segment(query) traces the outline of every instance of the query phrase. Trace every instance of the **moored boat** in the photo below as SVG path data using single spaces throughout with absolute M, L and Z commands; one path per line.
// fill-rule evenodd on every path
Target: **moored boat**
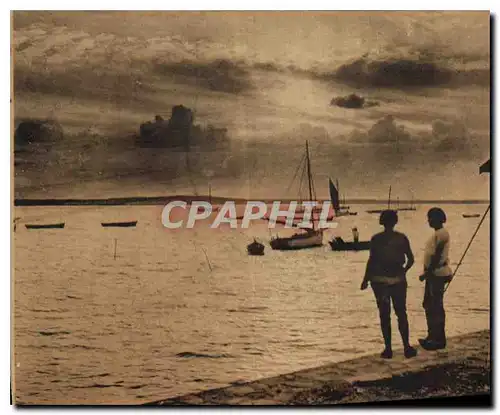
M 262 244 L 256 241 L 255 237 L 254 240 L 251 244 L 247 245 L 247 251 L 249 255 L 264 255 L 265 246 Z
M 377 214 L 381 213 L 387 209 L 373 209 L 375 210 L 368 210 L 365 212 L 372 214 Z M 391 194 L 392 186 L 390 186 L 389 189 L 388 201 L 387 208 L 388 209 L 391 209 Z M 396 210 L 395 208 L 394 210 Z
M 333 238 L 329 243 L 333 251 L 361 251 L 370 249 L 370 241 L 347 242 L 339 238 Z
M 346 205 L 341 205 L 340 200 L 338 186 L 338 179 L 336 187 L 330 177 L 329 181 L 329 185 L 330 197 L 336 217 L 347 216 L 352 216 L 357 215 L 357 212 L 350 212 L 350 206 Z M 345 204 L 345 199 L 344 202 Z
M 64 228 L 65 224 L 64 221 L 63 223 L 45 224 L 25 224 L 25 227 L 28 229 L 60 229 Z
M 319 247 L 323 245 L 323 231 L 321 230 L 308 229 L 304 232 L 298 232 L 290 237 L 278 237 L 271 239 L 270 246 L 275 250 L 293 250 L 316 247 Z
M 475 218 L 480 217 L 480 214 L 463 214 L 463 216 L 462 214 L 463 218 Z
M 316 229 L 315 224 L 314 213 L 313 211 L 312 224 L 312 229 L 303 229 L 303 232 L 298 232 L 289 237 L 275 237 L 270 240 L 270 245 L 273 250 L 292 250 L 309 248 L 321 246 L 323 245 L 323 229 Z M 306 140 L 306 150 L 305 165 L 303 170 L 303 174 L 306 173 L 307 177 L 309 193 L 309 200 L 312 201 L 317 199 L 313 195 L 313 183 L 308 143 Z
M 135 227 L 137 223 L 137 221 L 126 221 L 124 222 L 103 222 L 101 223 L 102 227 Z

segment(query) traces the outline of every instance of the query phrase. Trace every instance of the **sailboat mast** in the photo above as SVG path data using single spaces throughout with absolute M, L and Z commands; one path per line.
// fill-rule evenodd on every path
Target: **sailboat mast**
M 308 141 L 306 141 L 306 154 L 307 170 L 308 178 L 309 196 L 309 200 L 312 201 L 313 200 L 312 189 L 312 179 L 310 162 L 309 153 Z
M 312 180 L 311 167 L 310 162 L 309 151 L 308 142 L 306 139 L 306 161 L 308 178 L 309 196 L 309 201 L 313 201 Z M 312 219 L 313 229 L 315 229 L 314 213 L 313 209 L 312 215 Z
M 389 188 L 388 206 L 388 209 L 390 209 L 391 201 L 391 185 Z

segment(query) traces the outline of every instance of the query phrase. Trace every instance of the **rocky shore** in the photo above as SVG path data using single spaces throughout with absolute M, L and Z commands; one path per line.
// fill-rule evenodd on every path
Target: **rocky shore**
M 385 360 L 376 355 L 367 355 L 351 360 L 242 384 L 235 384 L 230 386 L 148 403 L 147 405 L 325 405 L 390 401 L 470 395 L 490 395 L 490 331 L 482 331 L 449 339 L 447 350 L 431 352 L 420 349 L 418 356 L 412 359 L 405 359 L 401 350 L 396 351 L 393 360 Z

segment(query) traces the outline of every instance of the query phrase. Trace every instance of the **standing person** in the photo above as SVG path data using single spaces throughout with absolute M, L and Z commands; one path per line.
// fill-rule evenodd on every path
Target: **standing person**
M 443 226 L 446 221 L 446 214 L 441 208 L 433 207 L 428 211 L 427 218 L 429 226 L 435 230 L 425 247 L 424 264 L 424 274 L 420 276 L 420 280 L 425 282 L 425 291 L 423 305 L 425 311 L 428 329 L 428 336 L 424 339 L 419 339 L 421 346 L 427 350 L 436 350 L 446 348 L 445 321 L 445 313 L 443 301 L 445 285 L 451 281 L 452 271 L 449 265 L 449 256 L 450 236 L 447 230 Z
M 385 344 L 385 348 L 380 357 L 389 359 L 393 357 L 391 337 L 391 300 L 398 320 L 398 326 L 404 347 L 404 355 L 408 358 L 416 356 L 417 352 L 409 343 L 409 327 L 406 309 L 406 301 L 407 287 L 406 274 L 415 262 L 408 238 L 402 233 L 395 231 L 394 228 L 398 221 L 397 211 L 392 210 L 386 210 L 381 213 L 379 222 L 385 230 L 373 236 L 370 243 L 370 254 L 361 288 L 364 291 L 370 283 L 374 293 L 379 311 L 381 329 Z
M 358 227 L 354 227 L 353 229 L 352 227 L 352 231 L 354 243 L 358 243 L 359 241 L 359 232 L 357 228 Z

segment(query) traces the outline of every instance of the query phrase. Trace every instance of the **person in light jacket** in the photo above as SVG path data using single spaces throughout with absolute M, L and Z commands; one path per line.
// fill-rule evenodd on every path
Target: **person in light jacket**
M 433 350 L 444 349 L 446 345 L 445 325 L 444 292 L 446 284 L 450 282 L 452 277 L 452 272 L 449 263 L 450 236 L 444 225 L 447 219 L 444 211 L 437 207 L 433 207 L 428 211 L 427 218 L 429 226 L 435 230 L 427 242 L 425 247 L 424 262 L 424 273 L 420 276 L 420 280 L 425 282 L 425 291 L 423 303 L 428 327 L 428 336 L 424 339 L 419 339 L 421 346 L 427 350 Z

